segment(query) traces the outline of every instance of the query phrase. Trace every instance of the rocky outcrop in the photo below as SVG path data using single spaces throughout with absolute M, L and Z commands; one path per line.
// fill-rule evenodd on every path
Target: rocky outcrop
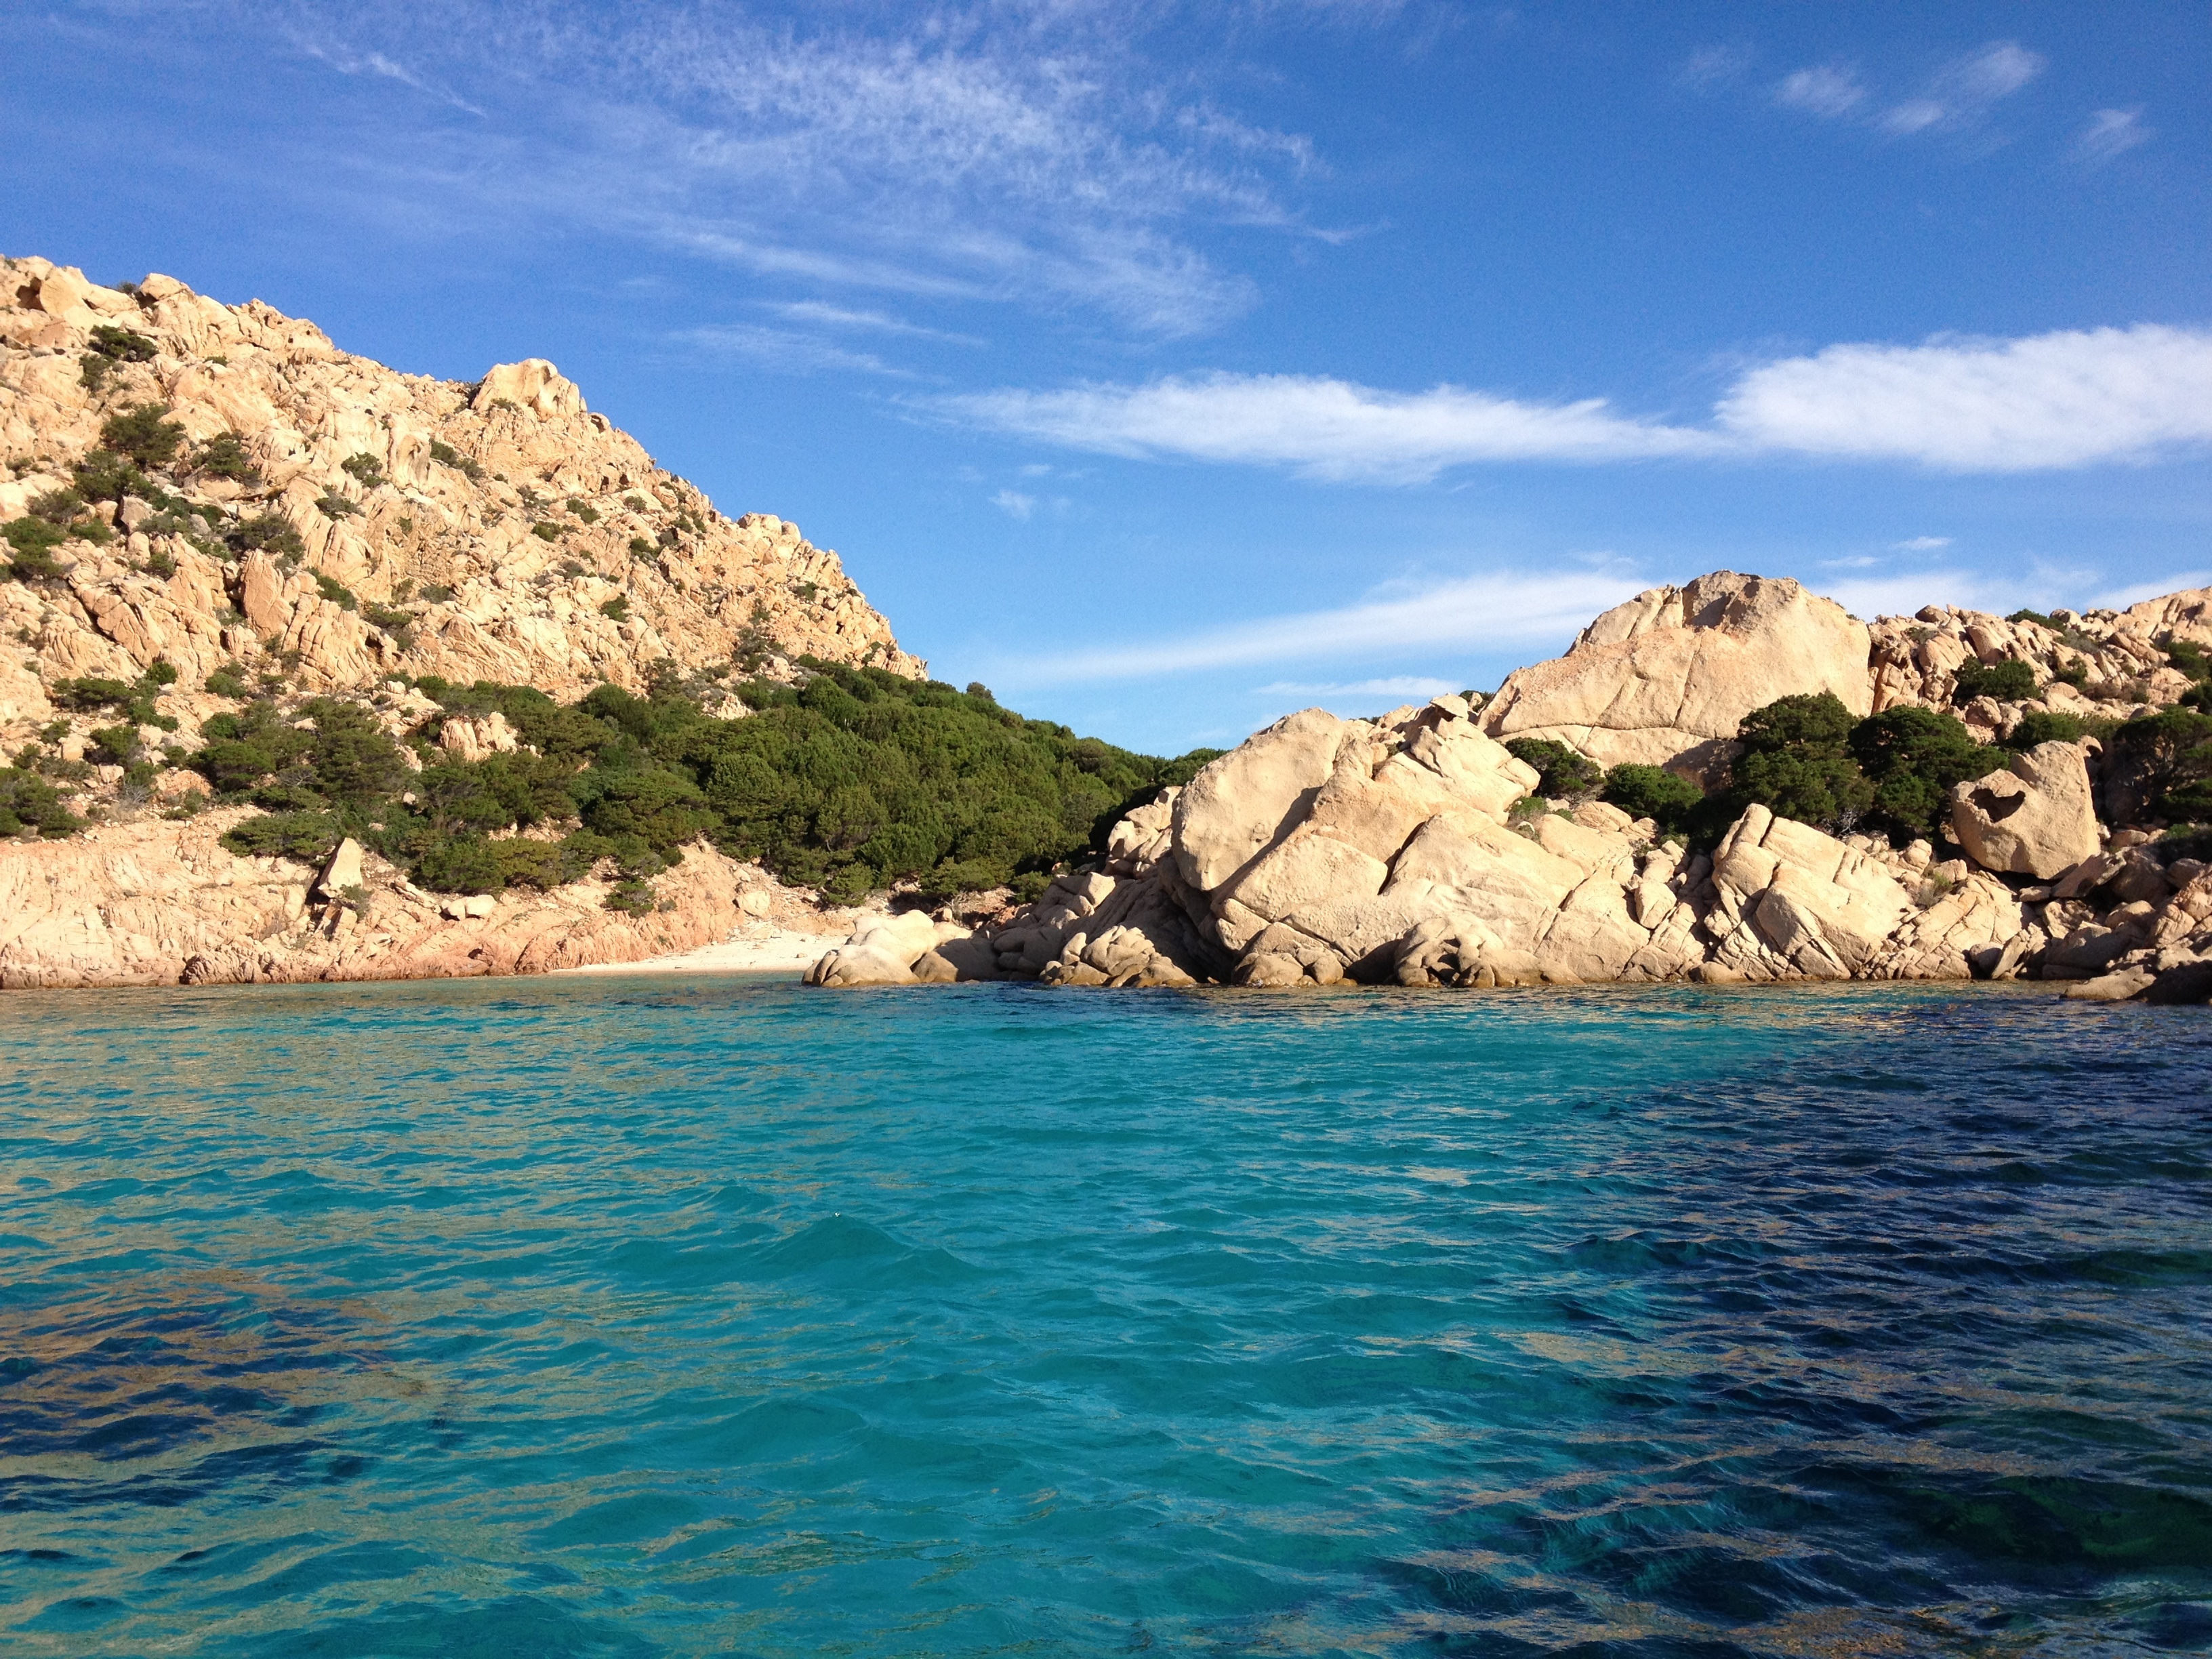
M 531 684 L 567 700 L 604 681 L 638 690 L 657 672 L 726 669 L 738 658 L 776 674 L 798 654 L 921 673 L 830 553 L 772 514 L 728 518 L 586 404 L 581 392 L 542 359 L 496 367 L 475 385 L 401 374 L 339 349 L 313 325 L 256 302 L 228 307 L 160 276 L 126 293 L 31 258 L 0 260 L 0 522 L 66 487 L 112 416 L 151 403 L 184 429 L 175 459 L 161 472 L 165 506 L 132 498 L 98 509 L 112 541 L 71 540 L 55 551 L 60 574 L 42 582 L 0 581 L 0 627 L 30 647 L 0 667 L 0 739 L 12 753 L 27 725 L 54 718 L 46 687 L 60 676 L 133 679 L 158 657 L 181 671 L 164 709 L 199 718 L 205 676 L 227 661 L 279 672 L 297 690 L 362 692 L 398 674 Z M 233 552 L 274 526 L 297 536 L 299 551 Z M 204 465 L 207 442 L 229 434 L 237 440 L 226 461 Z M 99 350 L 101 328 L 131 341 L 112 357 Z
M 1736 984 L 1814 981 L 2046 977 L 2178 997 L 2212 965 L 2212 880 L 2191 860 L 2163 864 L 2132 830 L 2104 841 L 2090 819 L 2087 855 L 2050 872 L 2054 849 L 2079 849 L 2087 781 L 2081 748 L 2053 743 L 2021 756 L 2018 768 L 1961 787 L 1956 810 L 1991 819 L 1983 851 L 2038 868 L 1991 868 L 1861 834 L 1838 837 L 1752 805 L 1706 856 L 1658 839 L 1654 826 L 1595 800 L 1568 809 L 1528 798 L 1536 775 L 1479 727 L 1464 701 L 1452 696 L 1370 722 L 1306 709 L 1273 726 L 1115 826 L 1102 867 L 1058 879 L 1037 904 L 987 927 L 914 916 L 872 927 L 817 965 L 810 981 L 835 987 L 1015 978 L 1074 985 L 1320 987 L 1346 983 L 1483 988 L 1642 981 Z M 2026 805 L 1991 812 L 1978 795 Z
M 1709 773 L 1720 763 L 1744 715 L 1784 696 L 1828 691 L 1861 716 L 1871 711 L 1869 629 L 1835 602 L 1813 594 L 1794 580 L 1722 572 L 1702 576 L 1686 586 L 1652 589 L 1592 621 L 1562 657 L 1511 674 L 1483 712 L 1483 730 L 1498 738 L 1546 738 L 1562 742 L 1605 765 L 1630 763 L 1675 767 L 1691 775 Z
M 1103 868 L 1058 880 L 1040 902 L 995 930 L 967 931 L 965 978 L 1024 978 L 1066 984 L 1326 986 L 1341 982 L 1495 986 L 1684 979 L 1712 982 L 1968 975 L 1977 953 L 2019 933 L 2021 908 L 2002 884 L 1959 869 L 1957 883 L 1933 871 L 1925 845 L 1898 854 L 1871 836 L 1841 841 L 1753 807 L 1709 858 L 1659 841 L 1651 824 L 1594 801 L 1566 812 L 1528 800 L 1537 775 L 1480 728 L 1463 700 L 1448 697 L 1375 723 L 1306 710 L 1279 721 L 1116 826 Z M 814 983 L 901 984 L 938 976 L 915 973 L 915 960 L 943 944 L 916 921 L 891 951 L 886 928 L 872 931 L 817 965 Z
M 244 813 L 214 810 L 181 824 L 154 819 L 103 826 L 64 841 L 10 844 L 0 858 L 0 988 L 283 982 L 477 976 L 635 961 L 721 941 L 751 923 L 842 936 L 850 916 L 823 914 L 807 894 L 781 888 L 764 872 L 699 846 L 650 884 L 650 902 L 633 911 L 606 908 L 613 882 L 591 879 L 544 894 L 523 890 L 474 896 L 428 894 L 348 840 L 319 874 L 289 860 L 234 857 L 219 839 Z

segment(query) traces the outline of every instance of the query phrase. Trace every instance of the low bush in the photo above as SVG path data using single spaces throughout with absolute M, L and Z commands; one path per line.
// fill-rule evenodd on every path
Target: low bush
M 100 428 L 100 447 L 125 458 L 141 468 L 155 471 L 165 469 L 173 460 L 186 435 L 183 425 L 166 419 L 171 410 L 165 404 L 146 403 L 110 417 Z
M 1510 753 L 1539 773 L 1538 793 L 1546 797 L 1569 798 L 1586 796 L 1598 790 L 1605 779 L 1602 768 L 1568 746 L 1553 739 L 1512 738 L 1505 745 Z
M 599 605 L 599 609 L 603 615 L 618 623 L 628 619 L 630 614 L 629 601 L 625 596 L 618 596 Z
M 92 350 L 113 362 L 142 362 L 153 361 L 157 353 L 155 343 L 148 337 L 119 326 L 102 324 L 94 325 L 92 331 Z
M 538 522 L 532 526 L 531 534 L 550 543 L 557 540 L 562 532 L 562 526 L 552 522 Z
M 63 836 L 83 827 L 83 822 L 64 808 L 58 790 L 32 772 L 15 767 L 0 768 L 0 836 L 15 836 L 33 832 L 48 836 Z
M 480 481 L 483 475 L 482 466 L 473 460 L 464 457 L 451 446 L 439 440 L 432 440 L 429 447 L 430 457 L 436 463 L 460 472 L 472 482 Z
M 1652 818 L 1662 835 L 1687 833 L 1706 796 L 1700 786 L 1662 768 L 1625 763 L 1607 769 L 1599 798 L 1638 818 Z
M 596 523 L 600 516 L 597 509 L 578 500 L 570 500 L 566 504 L 566 510 L 580 520 L 584 524 L 589 525 Z
M 54 550 L 69 538 L 69 532 L 37 516 L 25 515 L 0 526 L 0 532 L 12 554 L 6 573 L 11 579 L 26 581 L 50 580 L 61 574 L 61 567 L 53 556 Z
M 351 591 L 331 577 L 319 572 L 313 574 L 313 580 L 320 597 L 327 601 L 337 604 L 343 610 L 353 611 L 357 610 L 358 601 Z
M 252 694 L 241 664 L 227 662 L 210 672 L 204 682 L 204 690 L 210 694 L 225 698 L 242 701 Z
M 163 688 L 176 682 L 178 672 L 166 659 L 156 658 L 134 683 L 102 677 L 85 677 L 58 680 L 49 691 L 56 706 L 80 712 L 113 709 L 121 711 L 136 726 L 153 725 L 166 730 L 176 730 L 177 721 L 156 712 L 154 700 Z
M 299 533 L 282 514 L 269 510 L 231 526 L 225 538 L 226 545 L 237 555 L 263 550 L 289 563 L 304 556 L 305 545 Z
M 315 507 L 327 517 L 336 520 L 352 515 L 359 510 L 359 505 L 350 498 L 335 492 L 325 492 L 316 499 Z
M 192 459 L 192 469 L 204 477 L 228 479 L 244 483 L 259 483 L 261 475 L 245 445 L 242 435 L 234 431 L 225 431 L 207 441 Z
M 358 452 L 341 462 L 341 469 L 367 489 L 379 488 L 388 481 L 380 460 L 368 452 Z
M 1980 696 L 1989 696 L 1999 702 L 2023 701 L 2035 696 L 2039 686 L 2033 669 L 2024 661 L 2009 659 L 1990 665 L 1972 661 L 1961 666 L 1955 678 L 1952 699 L 1954 703 L 1965 703 Z
M 2087 725 L 2082 719 L 2069 713 L 2052 710 L 2025 714 L 2002 741 L 2003 748 L 2023 752 L 2042 743 L 2052 741 L 2078 742 L 2090 732 Z

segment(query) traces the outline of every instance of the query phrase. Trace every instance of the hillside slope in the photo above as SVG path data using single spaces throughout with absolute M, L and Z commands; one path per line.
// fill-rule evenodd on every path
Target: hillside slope
M 0 260 L 0 523 L 47 520 L 67 539 L 13 549 L 21 580 L 0 583 L 0 627 L 29 651 L 0 657 L 0 739 L 12 748 L 55 712 L 46 686 L 58 677 L 134 679 L 158 657 L 180 671 L 161 712 L 195 718 L 206 675 L 229 662 L 280 675 L 294 690 L 361 692 L 401 674 L 529 684 L 566 700 L 604 681 L 636 690 L 659 672 L 727 670 L 733 660 L 776 674 L 795 655 L 922 674 L 830 553 L 772 515 L 729 519 L 586 404 L 579 389 L 539 360 L 499 367 L 472 385 L 402 374 L 337 349 L 318 327 L 258 302 L 228 307 L 157 275 L 126 294 L 33 258 Z

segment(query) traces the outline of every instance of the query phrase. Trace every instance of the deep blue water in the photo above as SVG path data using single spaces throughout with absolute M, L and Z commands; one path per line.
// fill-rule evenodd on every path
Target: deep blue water
M 2212 1649 L 2212 1016 L 1973 988 L 1305 994 L 1054 992 L 1015 986 L 835 994 L 753 981 L 646 979 L 5 995 L 0 1029 L 0 1650 L 29 1655 L 2127 1654 Z

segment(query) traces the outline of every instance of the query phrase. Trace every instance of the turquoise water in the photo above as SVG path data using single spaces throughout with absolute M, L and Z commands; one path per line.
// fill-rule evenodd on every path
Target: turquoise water
M 1021 986 L 833 994 L 737 978 L 8 994 L 0 1021 L 0 1649 L 27 1655 L 2135 1654 L 2212 1648 L 2212 1019 L 2201 1011 L 2076 1005 L 1989 988 L 1309 994 L 1054 993 Z

